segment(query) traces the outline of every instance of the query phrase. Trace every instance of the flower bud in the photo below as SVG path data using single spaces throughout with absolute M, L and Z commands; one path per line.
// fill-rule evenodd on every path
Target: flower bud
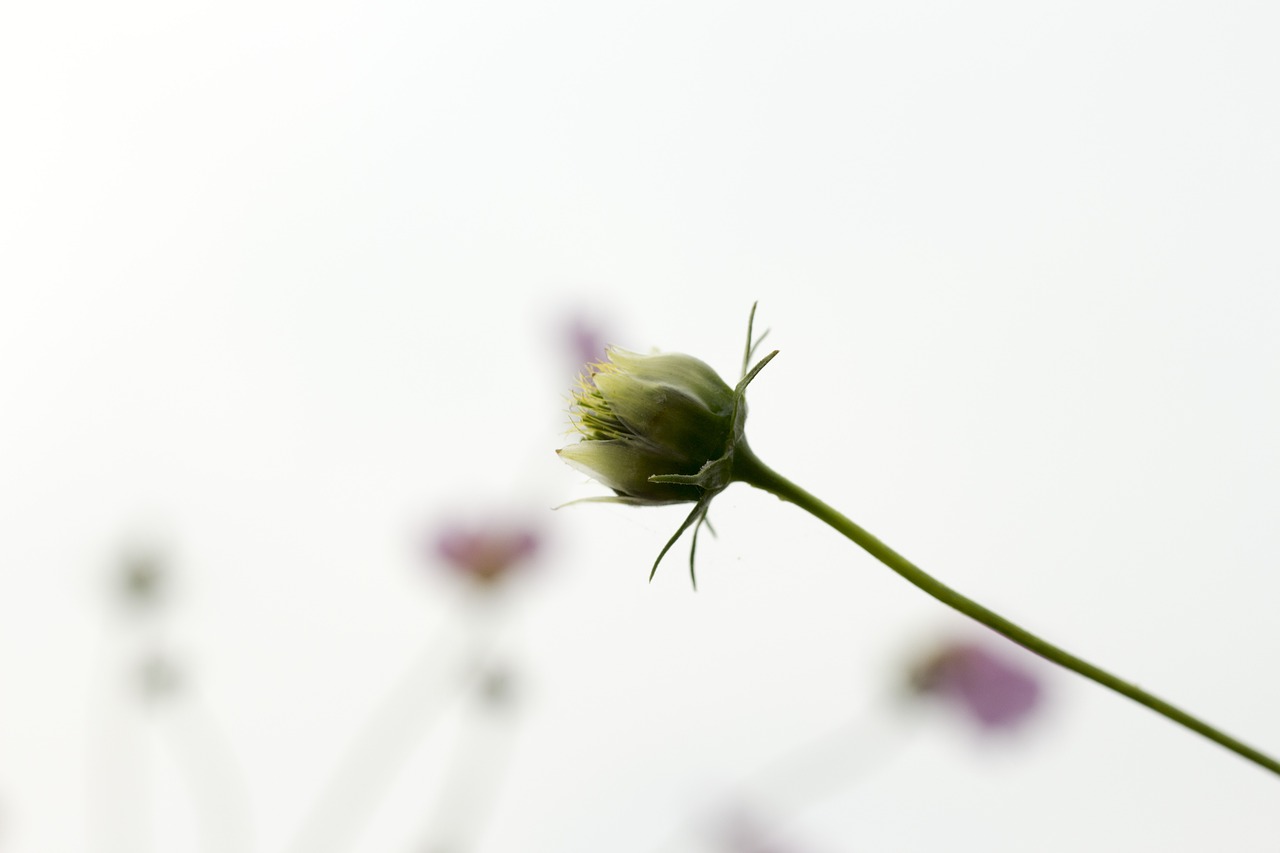
M 612 488 L 619 495 L 639 503 L 697 501 L 708 486 L 721 488 L 728 483 L 707 484 L 652 482 L 650 477 L 669 475 L 697 476 L 708 464 L 724 458 L 740 435 L 741 418 L 734 415 L 743 402 L 710 366 L 695 358 L 678 354 L 641 355 L 611 348 L 607 352 L 608 361 L 593 366 L 574 392 L 572 414 L 583 441 L 557 451 L 564 460 Z
M 732 388 L 707 364 L 690 356 L 678 354 L 639 355 L 611 347 L 606 350 L 606 361 L 591 365 L 572 394 L 571 417 L 583 441 L 556 451 L 565 461 L 613 489 L 617 496 L 585 499 L 637 505 L 695 502 L 695 506 L 656 558 L 649 579 L 671 546 L 691 527 L 690 572 L 696 588 L 694 565 L 698 534 L 713 499 L 736 478 L 746 480 L 759 465 L 745 443 L 746 387 L 778 351 L 771 352 L 748 371 L 747 367 L 762 338 L 753 338 L 754 305 L 748 324 L 742 379 Z

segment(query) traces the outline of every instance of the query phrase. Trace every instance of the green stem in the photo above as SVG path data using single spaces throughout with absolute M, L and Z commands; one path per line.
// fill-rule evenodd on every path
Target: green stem
M 938 581 L 836 510 L 766 466 L 743 444 L 739 444 L 735 455 L 734 478 L 766 491 L 785 501 L 792 503 L 834 528 L 911 583 L 938 600 L 1033 652 L 1116 692 L 1213 741 L 1264 768 L 1280 776 L 1280 762 L 1222 732 L 1216 728 L 1139 688 L 1051 644 Z

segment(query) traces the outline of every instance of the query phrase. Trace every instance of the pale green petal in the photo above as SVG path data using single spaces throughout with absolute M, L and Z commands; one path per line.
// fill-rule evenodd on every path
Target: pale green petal
M 619 372 L 643 381 L 669 386 L 702 402 L 709 410 L 722 414 L 731 411 L 733 400 L 733 391 L 708 364 L 694 357 L 682 354 L 662 354 L 642 355 L 613 348 L 608 352 L 610 361 L 617 366 Z
M 553 510 L 589 503 L 606 503 L 629 506 L 657 506 L 678 503 L 688 503 L 686 499 L 674 500 L 648 500 L 618 495 L 594 496 L 575 499 L 553 507 Z
M 671 470 L 672 460 L 666 455 L 654 451 L 641 444 L 621 440 L 611 441 L 583 441 L 556 451 L 567 463 L 623 495 L 648 501 L 692 501 L 698 499 L 700 490 L 694 486 L 650 482 L 648 478 L 655 474 L 688 472 Z
M 713 409 L 691 391 L 688 383 L 659 381 L 641 378 L 629 372 L 619 370 L 597 374 L 594 378 L 595 385 L 613 415 L 622 421 L 631 432 L 655 448 L 659 448 L 677 464 L 696 466 L 723 454 L 726 440 L 732 428 L 731 405 L 727 413 Z

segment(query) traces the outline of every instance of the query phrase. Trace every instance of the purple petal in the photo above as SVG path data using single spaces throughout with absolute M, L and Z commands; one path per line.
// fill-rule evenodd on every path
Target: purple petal
M 1041 685 L 1031 674 L 975 643 L 956 643 L 945 647 L 916 673 L 915 684 L 922 692 L 931 693 L 954 702 L 985 728 L 990 730 L 1014 727 L 1025 720 L 1038 706 L 1041 696 Z
M 470 527 L 454 525 L 441 531 L 435 539 L 435 552 L 454 569 L 478 582 L 491 583 L 500 579 L 536 552 L 539 540 L 537 535 L 531 528 L 491 523 L 486 525 Z
M 606 357 L 606 342 L 598 326 L 579 315 L 570 320 L 567 329 L 567 334 L 573 358 L 578 368 L 582 369 L 589 365 L 604 361 Z

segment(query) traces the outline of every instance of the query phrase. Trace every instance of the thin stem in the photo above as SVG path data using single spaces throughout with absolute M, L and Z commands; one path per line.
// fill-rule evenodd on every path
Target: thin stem
M 734 478 L 766 491 L 803 509 L 844 535 L 912 584 L 938 600 L 1033 652 L 1116 692 L 1215 742 L 1279 776 L 1280 762 L 1226 734 L 1216 728 L 1147 692 L 1055 646 L 943 584 L 913 564 L 855 523 L 819 499 L 767 467 L 744 444 L 737 447 L 734 469 Z
M 477 658 L 473 664 L 471 692 L 466 720 L 457 739 L 443 785 L 426 825 L 430 843 L 423 849 L 429 853 L 460 853 L 477 848 L 477 840 L 488 827 L 487 816 L 495 804 L 497 792 L 510 757 L 516 699 L 511 694 L 512 675 L 491 659 Z
M 797 814 L 850 787 L 893 756 L 893 750 L 902 746 L 905 731 L 900 728 L 891 730 L 875 725 L 878 716 L 882 723 L 900 724 L 902 717 L 882 714 L 872 707 L 860 718 L 846 721 L 835 728 L 809 739 L 743 777 L 734 784 L 729 794 L 717 797 L 721 802 L 715 811 L 726 815 L 734 805 L 765 803 L 777 816 L 770 821 L 767 837 L 760 843 L 771 842 L 779 828 L 795 823 Z M 663 853 L 684 848 L 683 841 L 693 837 L 700 827 L 705 829 L 711 815 L 701 813 L 678 824 L 652 853 Z M 760 846 L 760 850 L 777 848 Z
M 168 698 L 166 703 L 175 706 L 156 710 L 166 713 L 165 727 L 170 749 L 186 778 L 191 800 L 199 820 L 203 849 L 219 853 L 246 852 L 254 849 L 251 814 L 247 793 L 228 744 L 212 715 L 189 689 L 187 694 Z
M 350 743 L 344 756 L 320 793 L 286 850 L 295 853 L 334 852 L 355 847 L 365 826 L 420 740 L 446 709 L 446 701 L 454 694 L 441 692 L 442 669 L 453 650 L 439 641 L 430 641 L 395 683 Z

